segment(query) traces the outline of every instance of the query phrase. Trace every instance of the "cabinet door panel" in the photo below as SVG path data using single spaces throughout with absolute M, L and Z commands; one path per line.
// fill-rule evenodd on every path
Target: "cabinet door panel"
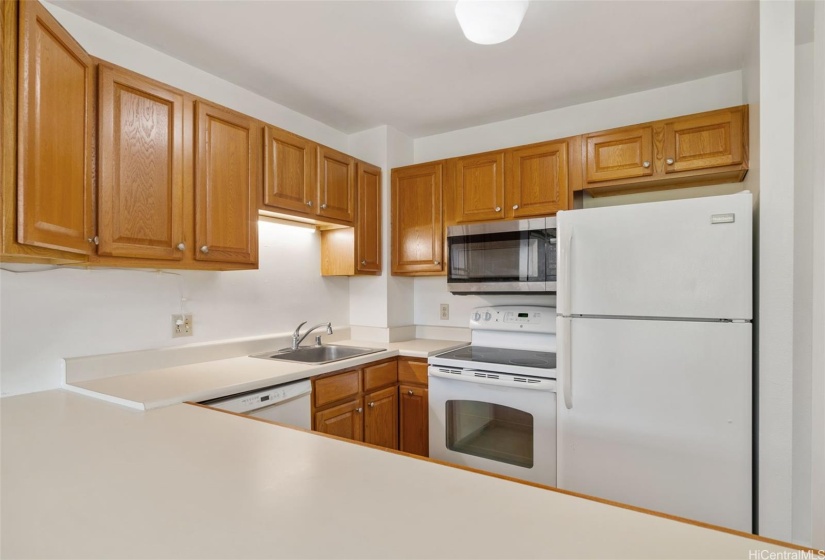
M 102 66 L 99 70 L 99 230 L 100 240 L 99 255 L 180 260 L 185 253 L 176 246 L 184 241 L 183 228 L 183 95 L 130 72 Z
M 429 418 L 428 407 L 428 389 L 423 387 L 401 384 L 399 388 L 400 400 L 400 450 L 406 452 L 427 457 L 429 448 L 429 432 L 428 422 Z
M 666 163 L 665 168 L 667 173 L 741 164 L 743 160 L 743 129 L 744 111 L 742 107 L 731 110 L 719 111 L 699 116 L 678 119 L 665 123 L 665 157 L 674 163 Z
M 397 386 L 393 386 L 364 396 L 364 442 L 392 449 L 398 449 L 398 390 Z
M 587 183 L 648 176 L 653 173 L 652 156 L 653 152 L 652 145 L 652 126 L 644 126 L 637 128 L 615 132 L 590 135 L 586 137 L 587 152 L 586 179 Z
M 286 209 L 303 214 L 315 215 L 314 198 L 316 144 L 306 139 L 268 125 L 265 129 L 265 178 L 263 196 L 263 204 L 274 209 Z
M 94 65 L 92 59 L 38 1 L 20 2 L 20 49 L 18 103 L 18 242 L 26 244 L 91 255 L 94 245 L 89 241 L 94 235 L 94 206 L 92 186 L 93 79 Z
M 260 141 L 257 132 L 260 127 L 251 119 L 198 100 L 196 104 L 198 147 L 196 153 L 196 256 L 197 260 L 244 263 L 255 263 L 257 258 L 257 206 L 254 202 L 259 179 L 258 166 Z
M 357 201 L 358 211 L 356 221 L 357 234 L 356 239 L 356 268 L 358 272 L 367 273 L 380 273 L 382 266 L 382 219 L 381 170 L 377 167 L 360 162 L 358 162 L 358 188 Z
M 458 222 L 468 222 L 500 219 L 504 217 L 504 152 L 498 153 L 458 158 L 455 162 L 455 181 L 454 192 Z
M 440 274 L 443 270 L 443 234 L 442 197 L 443 163 L 436 163 L 393 171 L 392 186 L 392 212 L 391 221 L 392 243 L 392 272 L 402 274 L 431 273 Z
M 356 400 L 324 410 L 315 412 L 314 422 L 316 431 L 349 439 L 357 441 L 363 441 L 363 409 L 361 400 Z
M 355 207 L 355 160 L 351 157 L 326 147 L 319 146 L 317 150 L 318 174 L 317 215 L 341 220 L 353 223 Z
M 568 180 L 568 142 L 555 142 L 536 146 L 512 150 L 508 155 L 508 180 L 506 192 L 507 196 L 507 213 L 510 218 L 521 218 L 549 215 L 568 208 L 569 189 Z

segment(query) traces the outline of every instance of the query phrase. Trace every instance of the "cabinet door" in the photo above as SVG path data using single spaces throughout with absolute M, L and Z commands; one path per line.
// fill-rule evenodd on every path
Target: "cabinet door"
M 356 221 L 356 270 L 361 273 L 380 273 L 382 266 L 382 218 L 381 169 L 359 161 L 358 166 L 358 192 L 357 199 L 358 211 Z
M 747 107 L 738 107 L 730 110 L 716 111 L 698 116 L 676 119 L 665 123 L 665 171 L 669 173 L 741 164 L 743 160 L 743 127 Z
M 314 419 L 314 426 L 315 431 L 337 436 L 357 441 L 363 441 L 363 409 L 362 402 L 360 399 L 349 402 L 321 411 L 316 411 Z
M 441 274 L 443 270 L 443 249 L 444 237 L 442 207 L 443 162 L 429 164 L 393 170 L 392 179 L 391 206 L 392 272 L 396 274 Z
M 307 215 L 314 215 L 315 168 L 316 144 L 306 139 L 274 127 L 265 126 L 265 172 L 263 198 L 263 206 L 275 209 L 283 209 Z
M 652 158 L 652 126 L 643 126 L 635 128 L 606 133 L 599 133 L 586 136 L 586 179 L 588 183 L 649 176 L 653 173 Z
M 455 160 L 455 183 L 453 192 L 456 208 L 456 221 L 461 222 L 488 221 L 504 218 L 504 152 L 474 156 L 462 157 Z
M 350 156 L 323 146 L 318 146 L 317 151 L 318 170 L 317 211 L 318 216 L 336 219 L 351 223 L 354 219 L 355 205 L 355 160 Z
M 257 191 L 259 179 L 258 167 L 260 143 L 258 132 L 259 127 L 252 119 L 198 100 L 196 106 L 197 119 L 196 184 L 195 218 L 196 226 L 196 256 L 197 260 L 242 263 L 255 263 L 257 259 L 257 206 L 254 195 Z
M 388 388 L 365 395 L 364 400 L 364 442 L 392 449 L 398 449 L 398 389 L 396 385 Z
M 99 254 L 109 256 L 180 260 L 184 256 L 183 209 L 183 96 L 170 88 L 128 71 L 105 66 L 99 66 L 99 153 L 98 158 L 99 180 Z
M 94 206 L 92 184 L 92 137 L 94 101 L 93 80 L 94 64 L 91 58 L 38 1 L 20 2 L 20 46 L 18 100 L 18 183 L 17 238 L 20 243 L 90 255 L 94 248 Z
M 507 165 L 508 169 L 506 195 L 506 213 L 509 218 L 523 218 L 549 215 L 568 208 L 569 191 L 568 178 L 568 142 L 549 143 L 513 150 L 508 153 Z
M 400 450 L 406 452 L 427 457 L 429 448 L 428 413 L 428 389 L 424 387 L 403 384 L 399 386 L 400 402 Z

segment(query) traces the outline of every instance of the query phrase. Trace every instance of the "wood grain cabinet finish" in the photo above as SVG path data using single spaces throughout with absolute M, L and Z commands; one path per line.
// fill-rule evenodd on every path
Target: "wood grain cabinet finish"
M 358 210 L 356 222 L 355 240 L 356 244 L 355 259 L 355 270 L 361 274 L 380 274 L 382 269 L 382 195 L 381 168 L 358 161 L 357 170 L 357 202 Z
M 348 402 L 326 409 L 314 413 L 314 429 L 319 432 L 357 441 L 363 441 L 363 401 L 360 399 Z
M 309 140 L 272 126 L 265 126 L 264 131 L 265 157 L 264 183 L 262 204 L 261 208 L 265 210 L 285 210 L 308 216 L 315 216 L 315 161 L 317 145 Z
M 585 137 L 586 153 L 586 181 L 590 183 L 620 179 L 644 177 L 653 174 L 653 127 L 648 125 L 619 130 L 621 131 L 592 134 Z
M 742 139 L 744 119 L 746 112 L 744 106 L 736 108 L 671 120 L 664 123 L 664 148 L 666 173 L 673 173 L 741 164 L 743 162 L 744 148 Z
M 257 260 L 257 206 L 255 194 L 259 186 L 259 167 L 260 156 L 259 125 L 251 118 L 199 100 L 196 104 L 196 133 L 197 143 L 195 169 L 195 254 L 197 260 L 254 264 Z
M 439 275 L 444 274 L 443 254 L 444 250 L 444 226 L 442 209 L 444 161 L 395 169 L 392 172 L 391 199 L 391 239 L 392 273 L 400 275 Z
M 183 183 L 184 179 L 183 94 L 129 71 L 101 65 L 99 69 L 99 102 L 98 115 L 99 137 L 98 168 L 99 232 L 100 242 L 98 253 L 105 256 L 181 260 L 185 255 Z
M 364 442 L 392 449 L 398 449 L 398 426 L 399 422 L 398 389 L 397 384 L 387 388 L 370 393 L 364 396 Z
M 428 390 L 426 386 L 402 384 L 399 387 L 399 404 L 400 432 L 399 450 L 425 457 L 429 457 L 429 433 Z
M 321 408 L 338 401 L 353 398 L 359 395 L 361 391 L 361 374 L 360 370 L 353 370 L 351 371 L 343 372 L 330 376 L 325 376 L 317 378 L 314 382 L 313 393 L 315 407 Z
M 453 196 L 456 208 L 455 217 L 458 223 L 496 220 L 505 217 L 505 156 L 503 151 L 495 153 L 457 158 L 453 163 L 455 167 L 454 174 Z
M 94 65 L 92 59 L 38 1 L 19 2 L 19 35 L 18 114 L 17 239 L 19 243 L 88 255 L 94 252 L 94 206 L 92 176 L 94 105 Z
M 316 212 L 319 217 L 331 218 L 353 224 L 355 211 L 356 169 L 356 160 L 350 156 L 327 147 L 318 145 L 317 150 L 317 202 L 318 206 Z
M 540 144 L 507 151 L 506 168 L 507 172 L 506 179 L 505 213 L 507 218 L 516 219 L 550 215 L 569 208 L 568 151 L 568 141 L 559 141 Z

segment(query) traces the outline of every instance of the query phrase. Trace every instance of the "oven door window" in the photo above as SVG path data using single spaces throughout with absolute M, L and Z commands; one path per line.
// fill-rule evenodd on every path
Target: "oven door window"
M 523 411 L 502 405 L 485 402 L 468 400 L 447 400 L 446 405 L 446 445 L 449 450 L 531 469 L 534 461 L 534 419 L 532 415 Z
M 450 258 L 448 282 L 531 282 L 545 282 L 549 273 L 555 274 L 555 263 L 547 263 L 551 233 L 548 229 L 512 232 L 453 236 L 447 239 Z

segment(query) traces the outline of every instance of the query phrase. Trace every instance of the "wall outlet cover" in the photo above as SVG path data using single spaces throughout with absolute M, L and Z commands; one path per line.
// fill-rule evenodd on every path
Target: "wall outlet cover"
M 182 316 L 179 314 L 172 314 L 172 336 L 173 338 L 189 336 L 193 335 L 193 314 L 186 314 Z
M 440 319 L 443 320 L 448 320 L 449 318 L 449 304 L 440 304 Z

